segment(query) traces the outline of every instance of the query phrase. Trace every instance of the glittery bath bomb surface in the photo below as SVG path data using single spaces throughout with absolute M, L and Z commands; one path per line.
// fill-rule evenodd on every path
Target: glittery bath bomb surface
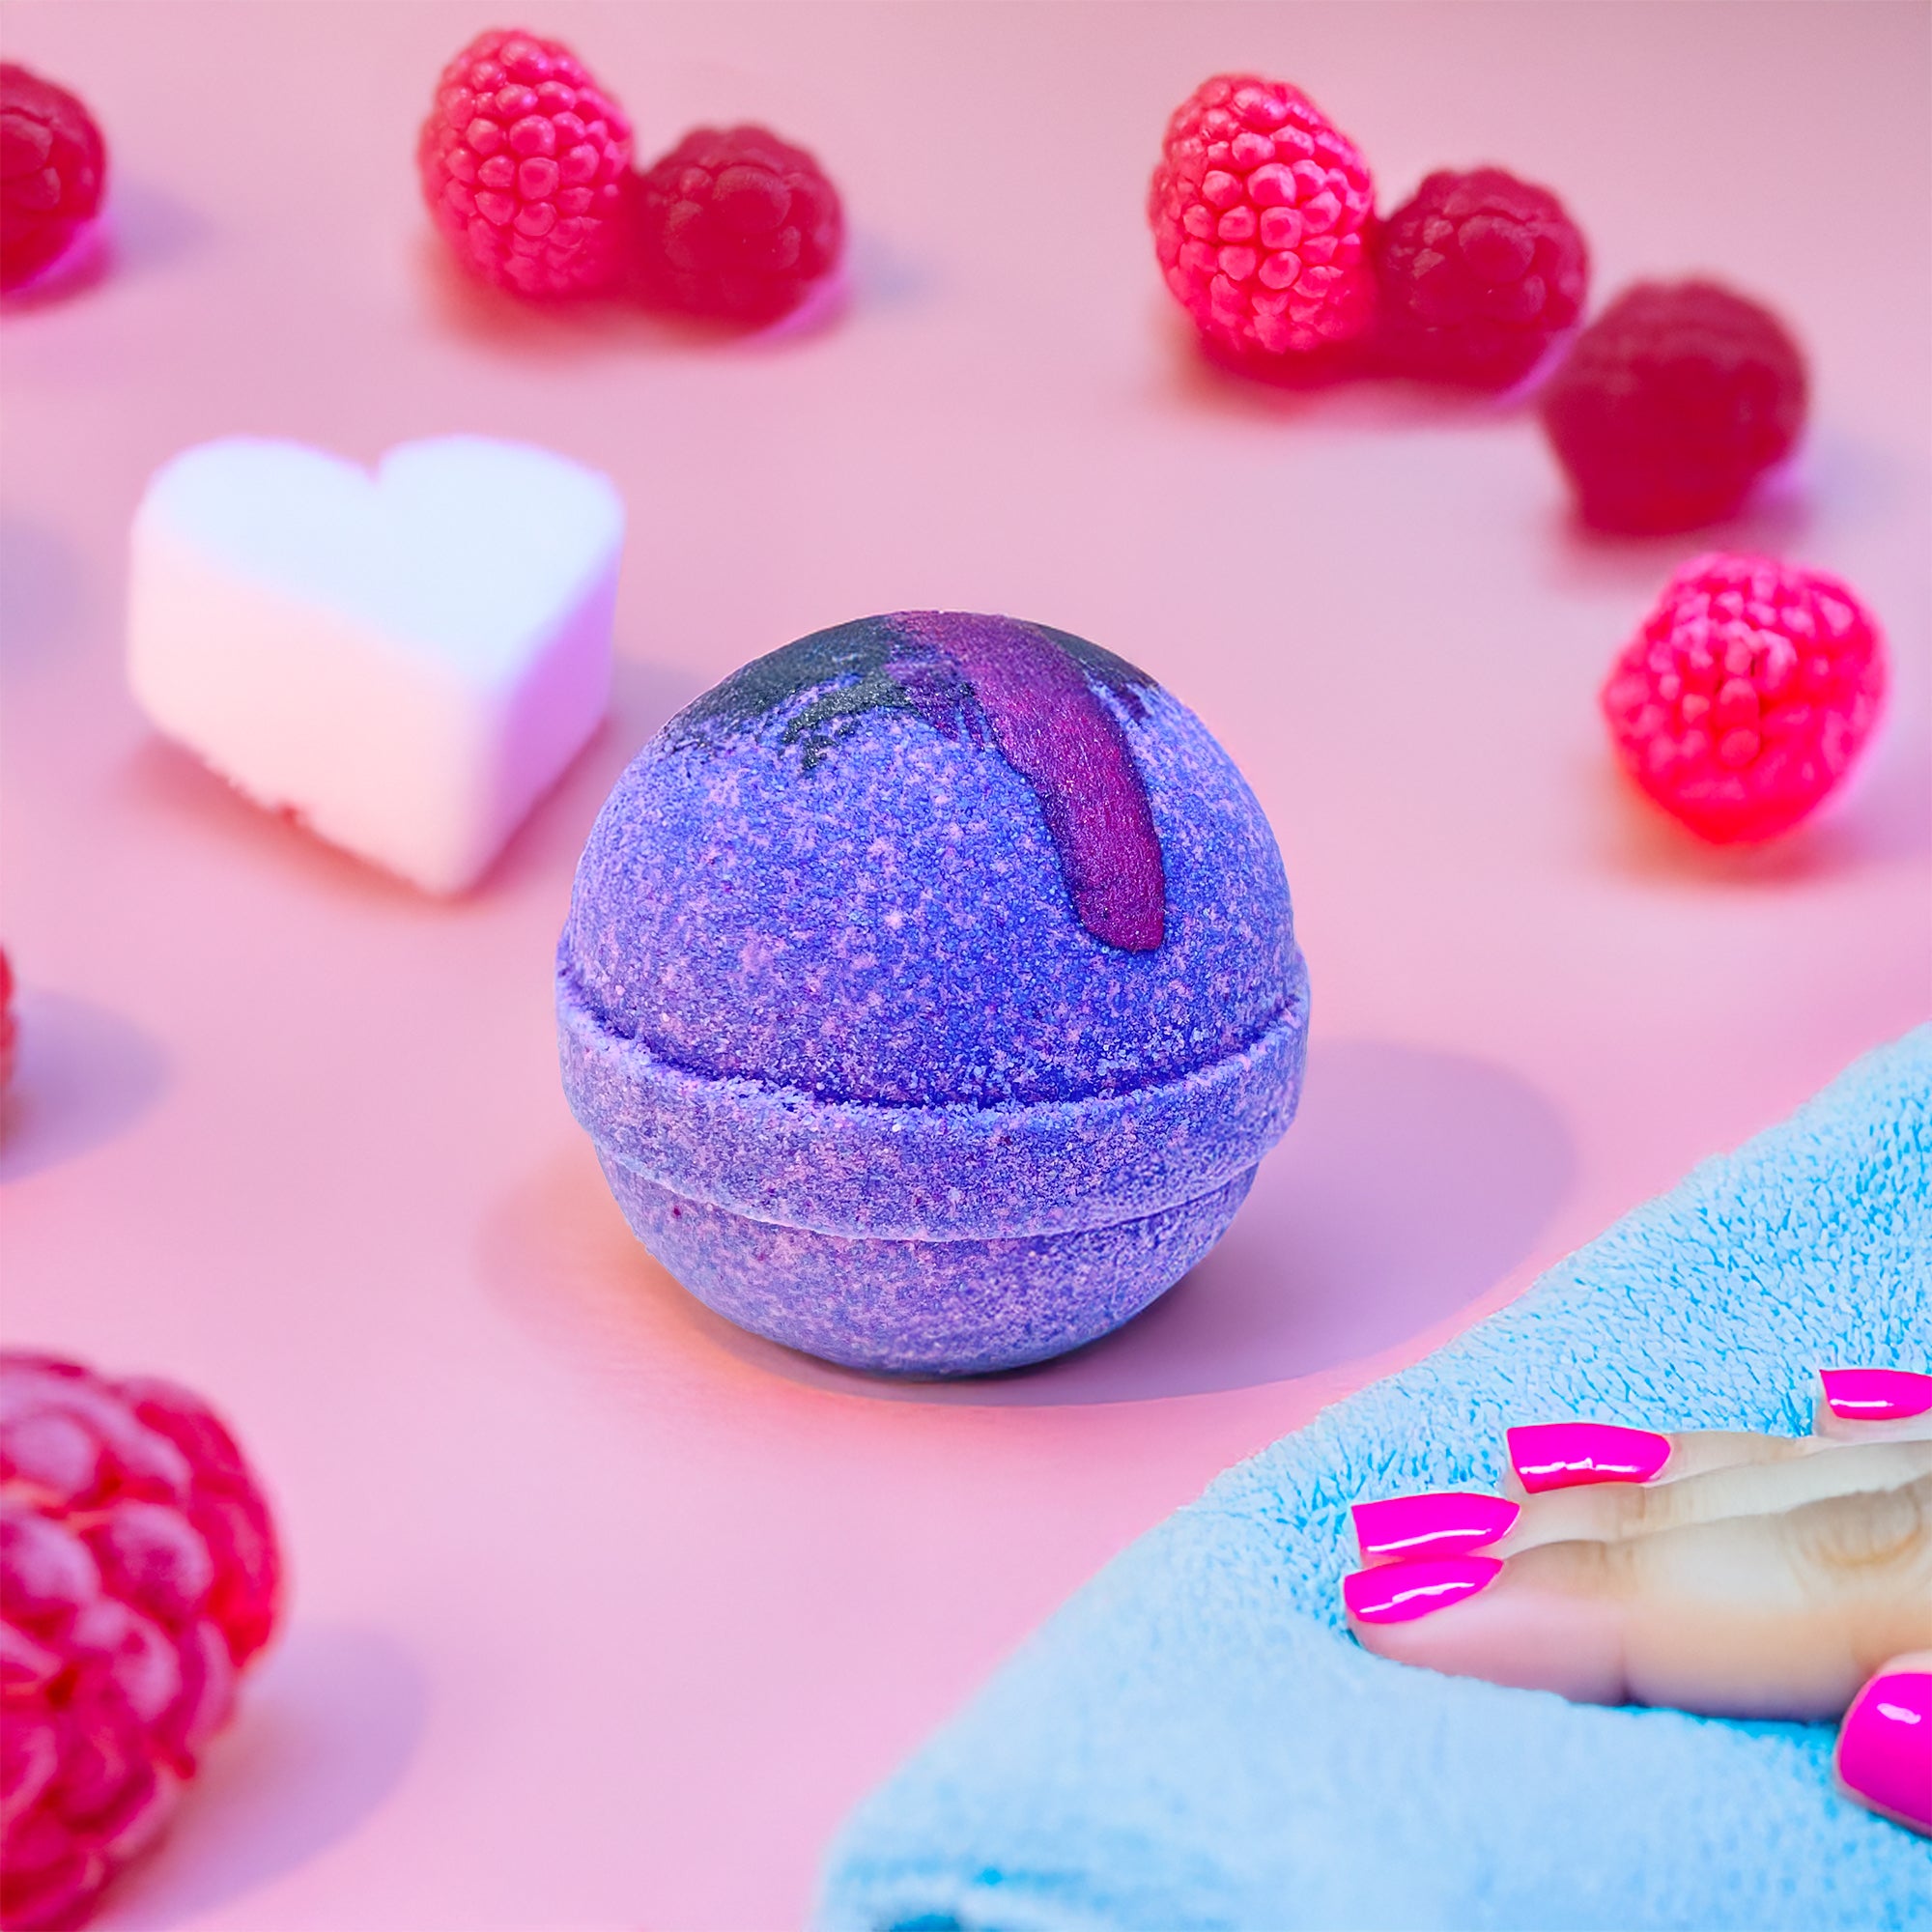
M 746 667 L 672 720 L 618 781 L 586 844 L 559 951 L 557 991 L 565 1088 L 636 1233 L 691 1291 L 740 1324 L 841 1363 L 904 1373 L 969 1373 L 1039 1360 L 1105 1333 L 1172 1285 L 1218 1237 L 1296 1105 L 1305 1045 L 1306 979 L 1276 843 L 1246 783 L 1200 722 L 1143 672 L 1079 639 L 1008 618 L 903 612 L 819 632 Z

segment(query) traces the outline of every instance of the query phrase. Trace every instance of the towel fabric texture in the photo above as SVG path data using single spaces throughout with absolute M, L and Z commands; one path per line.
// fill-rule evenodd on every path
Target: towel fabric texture
M 831 1854 L 817 1913 L 821 1932 L 1299 1932 L 1299 1928 L 1932 1928 L 1932 1844 L 1846 1802 L 1831 1780 L 1833 1725 L 1709 1720 L 1665 1710 L 1598 1708 L 1407 1668 L 1364 1653 L 1345 1630 L 1337 1587 L 1353 1555 L 1350 1503 L 1427 1488 L 1494 1486 L 1507 1424 L 1562 1417 L 1804 1433 L 1818 1366 L 1932 1367 L 1932 1026 L 1865 1057 L 1787 1122 L 1714 1161 L 1552 1270 L 1516 1303 L 1412 1368 L 1357 1394 L 1219 1479 L 1078 1591 L 973 1702 L 853 1816 Z

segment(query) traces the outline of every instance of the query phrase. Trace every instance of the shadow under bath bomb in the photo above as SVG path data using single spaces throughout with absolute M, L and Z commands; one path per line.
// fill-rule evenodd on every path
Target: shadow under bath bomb
M 132 525 L 128 668 L 134 696 L 153 722 L 257 803 L 288 812 L 321 837 L 438 895 L 470 887 L 595 730 L 610 702 L 611 625 L 625 526 L 621 497 L 603 474 L 538 447 L 464 435 L 403 444 L 387 452 L 374 470 L 296 442 L 232 437 L 177 455 L 153 477 Z
M 564 1087 L 634 1232 L 693 1293 L 740 1325 L 832 1361 L 894 1374 L 966 1374 L 1037 1362 L 1107 1333 L 1172 1286 L 1219 1237 L 1296 1108 L 1306 1049 L 1307 983 L 1277 844 L 1246 782 L 1201 723 L 1147 674 L 1081 639 L 1005 617 L 908 611 L 821 631 L 747 666 L 670 721 L 619 779 L 586 842 L 558 952 L 556 990 Z

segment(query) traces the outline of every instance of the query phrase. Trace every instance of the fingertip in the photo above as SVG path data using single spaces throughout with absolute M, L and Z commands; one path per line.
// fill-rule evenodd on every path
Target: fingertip
M 1932 1433 L 1932 1374 L 1897 1369 L 1828 1368 L 1818 1371 L 1813 1424 L 1813 1435 L 1838 1440 L 1861 1440 L 1913 1438 Z
M 1610 1606 L 1574 1588 L 1575 1552 L 1551 1564 L 1542 1551 L 1531 1551 L 1525 1560 L 1472 1556 L 1377 1566 L 1344 1579 L 1343 1595 L 1351 1632 L 1364 1648 L 1391 1661 L 1512 1688 L 1552 1690 L 1575 1701 L 1613 1703 L 1623 1699 L 1614 1614 Z
M 1344 1577 L 1342 1587 L 1345 1607 L 1351 1622 L 1365 1627 L 1413 1621 L 1437 1612 L 1472 1596 L 1493 1582 L 1504 1567 L 1501 1559 L 1479 1555 L 1452 1555 L 1376 1565 L 1354 1571 Z
M 1845 1714 L 1834 1751 L 1834 1771 L 1840 1787 L 1856 1802 L 1918 1833 L 1932 1834 L 1932 1652 L 1918 1652 L 1892 1660 L 1863 1686 Z
M 1582 1421 L 1511 1427 L 1506 1433 L 1509 1465 L 1525 1492 L 1530 1494 L 1588 1485 L 1625 1482 L 1647 1483 L 1658 1479 L 1673 1456 L 1673 1438 L 1658 1432 L 1620 1425 Z
M 1826 1403 L 1834 1415 L 1847 1421 L 1888 1421 L 1915 1417 L 1932 1411 L 1932 1374 L 1890 1368 L 1827 1368 L 1818 1373 Z
M 1468 1553 L 1496 1544 L 1511 1530 L 1520 1512 L 1520 1506 L 1512 1500 L 1471 1491 L 1432 1491 L 1353 1504 L 1351 1515 L 1361 1560 L 1366 1565 Z

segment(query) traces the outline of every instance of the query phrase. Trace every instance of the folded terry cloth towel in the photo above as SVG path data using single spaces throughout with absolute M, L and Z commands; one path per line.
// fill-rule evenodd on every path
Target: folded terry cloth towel
M 1173 1932 L 1369 1928 L 1932 1927 L 1932 1844 L 1846 1802 L 1832 1785 L 1832 1725 L 1707 1720 L 1668 1711 L 1594 1708 L 1394 1665 L 1355 1646 L 1338 1610 L 1338 1579 L 1353 1559 L 1350 1502 L 1431 1487 L 1493 1486 L 1506 1424 L 1567 1417 L 1804 1433 L 1816 1366 L 1932 1367 L 1932 1026 L 1861 1060 L 1795 1116 L 1630 1215 L 1503 1311 L 1411 1369 L 1361 1392 L 1221 1478 L 1077 1592 L 973 1703 L 853 1816 L 832 1853 L 817 1916 L 822 1932 Z

